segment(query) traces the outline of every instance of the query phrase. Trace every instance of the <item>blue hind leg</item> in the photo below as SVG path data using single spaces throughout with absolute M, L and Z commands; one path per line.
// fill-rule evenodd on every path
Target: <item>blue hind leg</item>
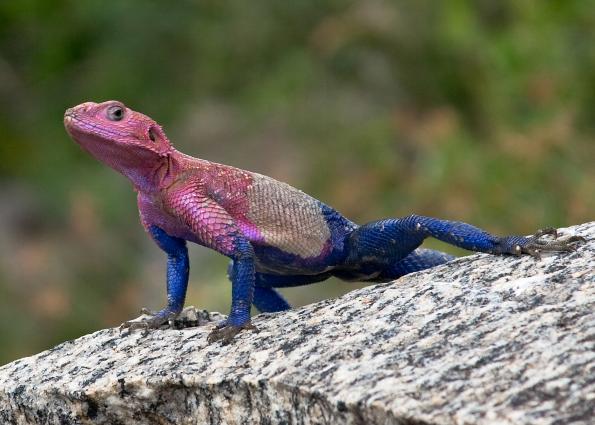
M 253 303 L 258 310 L 262 312 L 276 312 L 288 310 L 291 306 L 275 289 L 256 286 L 255 289 Z
M 255 285 L 253 297 L 253 304 L 260 312 L 275 312 L 287 310 L 291 308 L 290 304 L 273 288 L 291 287 L 307 285 L 325 280 L 332 274 L 324 273 L 316 275 L 278 275 L 255 272 Z M 228 267 L 228 277 L 231 279 L 233 271 L 233 260 Z
M 262 312 L 275 312 L 287 310 L 291 308 L 290 304 L 273 288 L 301 286 L 322 281 L 330 277 L 331 272 L 317 275 L 277 275 L 260 273 L 256 273 L 256 286 L 255 286 L 253 303 L 258 310 Z M 382 281 L 393 280 L 406 274 L 425 269 L 447 262 L 455 257 L 439 251 L 419 248 L 404 258 L 400 261 L 394 263 L 385 269 L 378 277 L 377 281 Z M 341 276 L 347 280 L 355 280 L 346 275 Z
M 394 280 L 404 275 L 426 269 L 443 264 L 457 257 L 455 257 L 440 251 L 422 248 L 418 248 L 401 260 L 394 263 L 385 268 L 378 277 L 378 281 Z
M 495 254 L 512 254 L 516 255 L 527 254 L 538 257 L 541 251 L 570 251 L 575 249 L 575 243 L 584 240 L 580 237 L 574 236 L 564 240 L 542 241 L 540 237 L 547 234 L 556 236 L 555 229 L 547 229 L 537 232 L 533 237 L 514 236 L 498 237 L 474 226 L 465 223 L 415 215 L 411 215 L 400 219 L 387 219 L 369 223 L 354 230 L 347 240 L 347 257 L 342 268 L 350 280 L 379 280 L 385 271 L 394 268 L 396 273 L 409 270 L 415 271 L 416 264 L 423 266 L 433 262 L 434 254 L 415 255 L 400 265 L 398 264 L 420 246 L 424 239 L 430 236 L 455 246 L 474 251 Z
M 277 275 L 260 273 L 256 273 L 256 283 L 253 303 L 260 312 L 275 312 L 287 310 L 291 308 L 288 302 L 273 288 L 288 287 L 292 287 L 306 285 L 322 281 L 330 277 L 330 273 L 324 273 L 316 275 Z
M 260 312 L 275 312 L 287 310 L 291 308 L 290 304 L 273 288 L 302 286 L 322 281 L 330 277 L 330 273 L 324 273 L 316 275 L 277 275 L 260 273 L 256 273 L 256 283 L 253 303 Z
M 418 248 L 400 260 L 368 262 L 363 261 L 357 266 L 353 266 L 346 268 L 341 268 L 334 272 L 335 277 L 348 281 L 386 282 L 397 279 L 405 275 L 446 263 L 456 257 L 440 251 L 422 248 Z

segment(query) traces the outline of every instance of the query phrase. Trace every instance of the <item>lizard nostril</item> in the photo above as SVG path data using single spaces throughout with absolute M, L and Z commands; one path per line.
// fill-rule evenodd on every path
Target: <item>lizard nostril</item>
M 69 109 L 68 111 L 72 113 L 77 112 L 85 113 L 93 110 L 93 108 L 97 106 L 97 103 L 93 102 L 85 102 Z

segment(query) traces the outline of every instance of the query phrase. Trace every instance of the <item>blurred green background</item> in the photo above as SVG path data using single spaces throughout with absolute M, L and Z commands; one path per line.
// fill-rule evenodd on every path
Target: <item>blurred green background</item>
M 62 123 L 64 109 L 84 101 L 116 99 L 159 120 L 178 149 L 192 155 L 267 174 L 289 183 L 330 204 L 357 222 L 413 213 L 466 221 L 501 234 L 531 232 L 540 227 L 572 225 L 595 218 L 595 5 L 593 1 L 412 1 L 221 1 L 55 1 L 23 0 L 0 2 L 0 364 L 136 316 L 140 307 L 160 308 L 165 302 L 165 257 L 142 231 L 132 188 L 125 179 L 81 151 L 65 134 Z M 225 277 L 226 259 L 203 248 L 192 245 L 188 304 L 227 312 L 231 288 Z M 284 291 L 292 303 L 299 305 L 354 289 L 357 285 L 333 282 Z M 458 252 L 432 241 L 428 245 Z

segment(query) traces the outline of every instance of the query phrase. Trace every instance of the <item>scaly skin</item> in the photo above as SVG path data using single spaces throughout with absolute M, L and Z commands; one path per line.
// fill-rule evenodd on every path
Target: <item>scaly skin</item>
M 418 248 L 426 237 L 431 236 L 464 249 L 495 254 L 531 255 L 537 257 L 544 251 L 571 251 L 583 238 L 575 236 L 561 240 L 544 241 L 540 237 L 546 234 L 557 236 L 554 229 L 546 229 L 529 238 L 519 236 L 497 237 L 469 224 L 414 215 L 398 219 L 386 219 L 358 226 L 325 204 L 286 184 L 259 174 L 188 156 L 175 150 L 159 125 L 150 118 L 115 101 L 99 103 L 86 102 L 66 111 L 64 121 L 67 132 L 88 153 L 130 179 L 137 193 L 141 222 L 148 233 L 167 256 L 167 306 L 143 322 L 127 322 L 123 326 L 131 328 L 154 328 L 174 319 L 183 308 L 187 286 L 189 265 L 186 240 L 215 250 L 231 259 L 228 275 L 232 283 L 231 314 L 209 336 L 209 342 L 220 340 L 228 343 L 241 329 L 254 328 L 250 323 L 250 310 L 252 303 L 262 312 L 282 311 L 291 307 L 273 288 L 303 285 L 321 281 L 333 275 L 348 281 L 390 281 L 406 274 L 444 263 L 454 257 L 437 251 Z

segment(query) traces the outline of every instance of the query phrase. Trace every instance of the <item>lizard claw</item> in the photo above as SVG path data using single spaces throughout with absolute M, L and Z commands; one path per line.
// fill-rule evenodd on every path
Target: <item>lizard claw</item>
M 226 345 L 230 344 L 235 336 L 240 332 L 245 329 L 254 331 L 258 333 L 258 328 L 249 322 L 243 325 L 238 326 L 230 325 L 225 321 L 223 321 L 216 326 L 211 332 L 207 338 L 207 342 L 211 344 L 218 341 L 221 341 L 222 345 Z
M 540 260 L 542 252 L 570 252 L 575 251 L 580 243 L 586 242 L 586 238 L 579 236 L 571 236 L 561 239 L 557 239 L 559 235 L 556 229 L 552 228 L 546 228 L 538 231 L 532 236 L 528 238 L 512 237 L 515 243 L 512 248 L 513 252 L 511 253 L 518 255 L 527 254 L 532 256 Z M 553 236 L 554 240 L 544 240 L 540 238 L 545 235 Z
M 158 329 L 166 323 L 173 327 L 173 322 L 179 313 L 170 310 L 166 308 L 157 312 L 152 311 L 142 307 L 141 314 L 151 316 L 140 320 L 133 320 L 122 323 L 119 328 L 121 333 L 126 328 L 130 333 L 137 329 L 142 329 L 143 336 L 147 335 L 151 329 Z
M 159 312 L 160 311 L 151 310 L 147 308 L 143 307 L 142 307 L 140 311 L 141 314 L 143 315 L 154 316 L 158 314 Z
M 556 228 L 551 227 L 547 227 L 547 228 L 540 229 L 530 238 L 535 240 L 545 235 L 549 235 L 553 236 L 554 239 L 557 239 L 558 235 L 558 232 Z

